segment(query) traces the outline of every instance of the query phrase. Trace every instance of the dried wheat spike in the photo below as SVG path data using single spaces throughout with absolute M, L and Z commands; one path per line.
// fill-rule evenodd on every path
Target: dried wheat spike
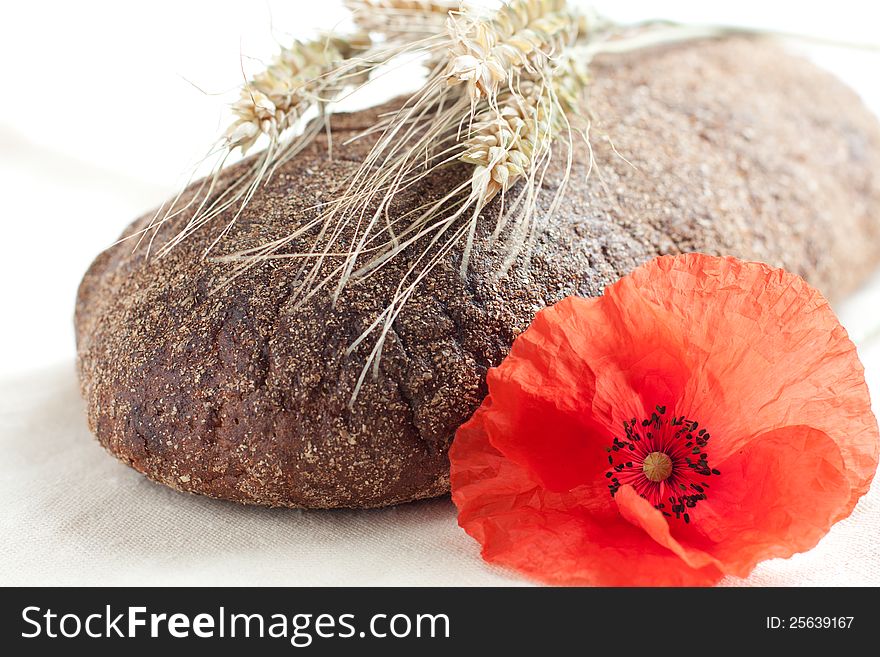
M 458 17 L 451 16 L 448 24 L 453 43 L 446 75 L 448 85 L 467 83 L 469 96 L 475 103 L 483 97 L 493 101 L 502 87 L 511 83 L 511 77 L 525 70 L 538 67 L 550 56 L 560 53 L 577 39 L 580 23 L 578 16 L 567 9 L 565 0 L 514 0 L 499 9 L 493 16 L 486 20 L 474 19 L 466 13 Z
M 475 165 L 472 182 L 475 191 L 482 189 L 483 202 L 487 202 L 499 192 L 507 190 L 512 183 L 530 170 L 536 145 L 551 136 L 547 96 L 539 86 L 529 80 L 521 85 L 518 95 L 511 94 L 501 101 L 498 109 L 487 109 L 478 115 L 471 134 L 465 144 L 466 150 L 461 160 Z
M 397 39 L 421 35 L 435 35 L 444 31 L 447 17 L 450 11 L 457 11 L 461 4 L 458 0 L 345 0 L 344 4 L 352 13 L 355 24 L 364 31 L 381 34 L 390 39 Z
M 524 80 L 514 92 L 507 91 L 502 94 L 497 108 L 487 108 L 479 114 L 465 143 L 466 150 L 461 160 L 475 165 L 472 183 L 474 191 L 482 190 L 481 204 L 485 204 L 500 192 L 504 192 L 517 180 L 532 173 L 536 163 L 546 155 L 551 144 L 566 128 L 567 115 L 575 111 L 589 80 L 587 67 L 571 58 L 563 58 L 550 74 L 544 76 L 543 81 Z
M 239 100 L 232 105 L 232 110 L 237 118 L 227 130 L 225 135 L 227 147 L 231 150 L 238 147 L 245 152 L 255 143 L 261 134 L 276 138 L 299 118 L 305 110 L 339 83 L 330 73 L 353 54 L 366 50 L 370 44 L 369 38 L 362 35 L 343 37 L 333 35 L 306 42 L 295 41 L 293 46 L 284 48 L 266 69 L 256 75 L 242 88 Z

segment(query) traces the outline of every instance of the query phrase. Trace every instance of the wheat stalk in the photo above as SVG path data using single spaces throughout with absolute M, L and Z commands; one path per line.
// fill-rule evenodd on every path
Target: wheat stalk
M 515 0 L 484 21 L 466 12 L 449 17 L 450 66 L 431 77 L 411 105 L 393 118 L 365 164 L 363 183 L 352 196 L 353 204 L 329 211 L 334 214 L 363 213 L 368 203 L 378 203 L 372 219 L 365 223 L 364 235 L 370 235 L 383 211 L 400 188 L 395 182 L 419 180 L 456 158 L 477 164 L 471 180 L 471 190 L 465 204 L 449 218 L 459 219 L 468 209 L 481 210 L 492 198 L 523 176 L 537 172 L 537 163 L 545 161 L 551 144 L 560 131 L 562 110 L 551 78 L 565 79 L 566 109 L 573 109 L 571 85 L 583 76 L 556 76 L 560 69 L 552 57 L 559 50 L 559 61 L 571 62 L 560 53 L 563 47 L 574 40 L 582 23 L 574 13 L 565 11 L 562 0 Z M 356 244 L 336 290 L 337 296 L 351 274 L 369 273 L 412 243 L 397 236 L 389 242 L 389 251 L 356 270 L 353 263 L 361 254 Z M 425 111 L 417 139 L 402 147 L 398 139 L 400 126 L 424 110 L 426 103 L 455 111 Z M 467 53 L 479 53 L 484 71 L 497 71 L 487 78 L 482 74 L 471 77 L 451 76 Z M 393 182 L 381 197 L 370 181 L 385 182 L 368 176 L 366 166 L 373 168 L 378 164 Z M 417 217 L 408 228 L 410 236 L 422 235 L 422 228 L 436 224 L 434 210 Z M 464 119 L 471 125 L 470 139 L 462 141 L 459 127 Z M 519 224 L 530 221 L 535 203 L 527 203 Z M 463 258 L 462 271 L 466 270 L 470 249 L 468 245 Z M 475 229 L 472 225 L 467 237 L 469 246 Z M 469 103 L 470 111 L 463 111 L 463 102 Z M 505 100 L 499 106 L 499 92 Z

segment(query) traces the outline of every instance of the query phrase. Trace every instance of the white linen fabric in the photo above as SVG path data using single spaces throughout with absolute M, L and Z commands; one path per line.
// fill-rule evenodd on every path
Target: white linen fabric
M 457 526 L 455 508 L 446 498 L 369 511 L 309 511 L 255 508 L 181 493 L 149 481 L 107 454 L 89 432 L 72 362 L 0 382 L 0 579 L 2 585 L 526 585 L 517 574 L 483 563 L 478 545 Z M 880 585 L 880 485 L 875 484 L 849 518 L 837 524 L 815 549 L 788 559 L 764 562 L 745 580 L 726 578 L 724 585 Z M 859 346 L 875 401 L 880 398 L 880 343 L 876 308 L 880 308 L 880 282 L 878 278 L 839 310 Z

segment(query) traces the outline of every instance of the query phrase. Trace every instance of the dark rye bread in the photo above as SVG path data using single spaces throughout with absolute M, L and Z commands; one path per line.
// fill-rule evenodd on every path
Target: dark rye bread
M 765 261 L 799 273 L 834 298 L 853 288 L 876 265 L 880 235 L 880 130 L 854 93 L 830 76 L 766 43 L 737 40 L 689 45 L 599 61 L 595 67 L 593 142 L 598 163 L 588 179 L 586 149 L 578 150 L 565 202 L 543 230 L 528 264 L 522 258 L 503 281 L 491 281 L 502 255 L 487 248 L 479 235 L 467 281 L 458 276 L 458 252 L 439 266 L 402 312 L 386 344 L 378 380 L 368 379 L 352 411 L 346 406 L 372 341 L 347 358 L 344 351 L 385 305 L 407 262 L 402 259 L 367 284 L 348 288 L 334 309 L 323 294 L 296 311 L 290 299 L 296 268 L 285 260 L 254 269 L 223 292 L 209 292 L 229 271 L 199 257 L 230 217 L 222 217 L 162 259 L 147 260 L 127 243 L 107 250 L 94 261 L 80 287 L 76 316 L 80 376 L 91 428 L 104 446 L 123 461 L 153 479 L 178 489 L 251 504 L 306 507 L 375 507 L 440 495 L 448 490 L 446 451 L 455 431 L 483 399 L 486 368 L 498 363 L 538 309 L 567 295 L 599 295 L 608 284 L 654 255 L 696 250 Z M 345 137 L 374 123 L 375 111 L 335 118 L 333 162 L 328 160 L 323 139 L 281 169 L 257 194 L 218 252 L 231 252 L 275 238 L 314 214 L 313 206 L 332 197 L 365 152 L 366 144 L 341 145 Z M 462 166 L 451 168 L 397 200 L 397 212 L 440 194 L 470 171 Z M 160 240 L 181 226 L 172 222 Z

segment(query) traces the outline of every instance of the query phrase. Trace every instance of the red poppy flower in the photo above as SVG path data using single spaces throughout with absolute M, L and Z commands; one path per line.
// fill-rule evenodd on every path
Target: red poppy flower
M 488 372 L 488 396 L 472 418 L 459 429 L 450 453 L 452 490 L 461 526 L 481 543 L 484 558 L 552 583 L 615 585 L 709 585 L 727 574 L 745 577 L 760 560 L 787 556 L 813 547 L 834 523 L 850 514 L 858 498 L 867 491 L 878 461 L 878 429 L 855 348 L 822 295 L 796 276 L 761 264 L 699 254 L 656 258 L 608 288 L 602 298 L 568 298 L 538 313 L 531 327 L 517 339 L 504 363 Z

